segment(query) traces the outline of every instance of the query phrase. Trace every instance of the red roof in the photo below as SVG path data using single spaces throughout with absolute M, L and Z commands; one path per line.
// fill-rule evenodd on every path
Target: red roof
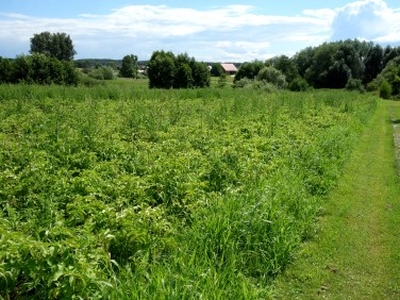
M 230 63 L 221 63 L 221 65 L 225 72 L 237 72 L 238 70 L 234 64 Z

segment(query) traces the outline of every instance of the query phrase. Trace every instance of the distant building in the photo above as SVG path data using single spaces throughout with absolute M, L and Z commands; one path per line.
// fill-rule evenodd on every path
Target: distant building
M 230 63 L 221 63 L 221 66 L 224 72 L 228 75 L 235 75 L 238 71 L 237 67 L 234 64 Z

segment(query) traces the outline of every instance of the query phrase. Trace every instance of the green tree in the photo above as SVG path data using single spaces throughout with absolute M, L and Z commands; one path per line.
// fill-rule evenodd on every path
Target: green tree
M 185 54 L 180 54 L 175 57 L 175 67 L 176 69 L 174 79 L 174 83 L 173 87 L 176 88 L 189 88 L 193 86 L 194 84 L 193 74 L 191 66 L 190 67 L 191 61 L 191 59 L 186 52 Z
M 193 79 L 194 83 L 194 87 L 198 87 L 201 88 L 210 86 L 210 72 L 207 65 L 206 64 L 202 62 L 198 62 L 193 58 L 192 57 L 190 65 L 192 72 Z
M 276 87 L 280 89 L 283 89 L 287 87 L 287 83 L 285 77 L 285 76 L 282 72 L 275 68 L 271 66 L 267 66 L 260 70 L 256 77 L 257 81 L 262 81 L 271 84 Z
M 384 69 L 391 60 L 392 60 L 396 57 L 400 55 L 400 48 L 398 47 L 393 47 L 389 45 L 385 48 L 384 52 L 383 63 L 383 67 Z
M 350 70 L 351 77 L 355 79 L 362 79 L 364 73 L 365 67 L 362 61 L 361 56 L 361 52 L 358 52 L 356 48 L 357 42 L 349 40 L 339 43 L 339 47 L 335 54 L 335 61 L 342 61 Z M 349 78 L 348 78 L 345 83 L 342 87 L 346 84 Z
M 210 73 L 207 65 L 201 62 L 197 62 L 194 58 L 190 58 L 186 53 L 175 56 L 172 52 L 158 51 L 154 51 L 148 64 L 148 68 L 149 88 L 180 88 L 203 87 L 210 86 Z
M 11 81 L 12 77 L 12 71 L 13 73 L 12 65 L 12 61 L 9 59 L 2 58 L 0 55 L 0 83 L 8 83 Z
M 389 62 L 388 63 L 386 67 L 382 70 L 381 75 L 382 76 L 377 76 L 383 79 L 383 82 L 387 81 L 391 87 L 391 94 L 400 97 L 400 56 L 397 56 Z M 381 90 L 382 88 L 382 81 L 381 84 Z
M 312 86 L 316 88 L 320 88 L 329 87 L 330 83 L 329 81 L 330 79 L 328 75 L 329 69 L 334 65 L 335 61 L 335 54 L 338 48 L 338 44 L 334 43 L 324 43 L 316 48 L 313 54 L 312 64 L 310 66 L 306 71 L 304 77 Z
M 171 52 L 166 52 L 163 50 L 153 52 L 148 64 L 148 68 L 149 88 L 161 88 L 168 89 L 173 87 L 176 69 L 175 64 L 175 55 Z
M 136 55 L 130 54 L 132 55 L 127 55 L 123 57 L 121 67 L 119 71 L 119 75 L 120 77 L 129 78 L 136 78 L 137 74 L 138 66 L 137 67 L 138 58 Z
M 57 59 L 49 57 L 43 54 L 37 53 L 32 55 L 21 55 L 16 57 L 11 63 L 11 74 L 9 78 L 9 83 L 19 83 L 21 82 L 31 84 L 31 83 L 40 84 L 49 84 L 72 85 L 78 84 L 78 75 L 72 61 L 61 61 Z
M 383 65 L 383 56 L 384 58 L 383 48 L 379 45 L 375 45 L 375 46 L 370 48 L 368 52 L 364 62 L 365 68 L 363 79 L 363 84 L 367 84 L 377 77 L 377 75 L 382 71 Z
M 279 56 L 277 56 L 267 60 L 266 63 L 267 66 L 271 66 L 280 71 L 285 75 L 286 81 L 289 83 L 299 76 L 299 73 L 295 61 L 287 56 L 283 55 Z
M 73 43 L 69 35 L 65 33 L 51 33 L 46 31 L 39 34 L 35 34 L 30 40 L 30 54 L 40 53 L 53 58 L 60 60 L 68 61 L 73 60 L 73 58 L 76 53 L 74 49 Z
M 298 72 L 300 76 L 304 78 L 307 70 L 312 66 L 314 57 L 316 50 L 316 48 L 311 47 L 307 47 L 294 55 L 293 60 L 297 67 Z
M 246 62 L 241 65 L 239 69 L 234 78 L 234 82 L 239 81 L 244 78 L 247 78 L 253 81 L 262 68 L 266 67 L 265 66 L 264 62 L 257 60 L 255 60 L 251 62 Z
M 213 63 L 211 67 L 211 76 L 213 76 L 217 77 L 221 76 L 222 73 L 224 73 L 222 67 L 220 63 Z
M 337 89 L 344 88 L 351 77 L 351 70 L 347 65 L 343 59 L 339 60 L 336 60 L 331 67 L 329 67 L 328 71 L 322 74 L 324 79 L 324 84 L 322 87 L 326 88 L 330 88 Z

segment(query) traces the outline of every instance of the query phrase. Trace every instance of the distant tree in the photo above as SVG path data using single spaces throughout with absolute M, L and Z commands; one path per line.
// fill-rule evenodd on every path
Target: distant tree
M 261 69 L 265 67 L 265 63 L 261 61 L 257 60 L 255 60 L 251 62 L 246 62 L 241 65 L 238 71 L 235 75 L 234 80 L 234 82 L 239 81 L 244 78 L 251 79 L 249 80 L 254 80 L 257 75 L 260 71 Z
M 30 40 L 30 54 L 40 53 L 53 58 L 60 60 L 68 61 L 73 60 L 73 58 L 76 53 L 70 36 L 65 33 L 56 33 L 44 32 L 34 35 Z
M 377 75 L 382 71 L 383 65 L 384 52 L 382 47 L 379 45 L 374 45 L 376 46 L 370 48 L 367 54 L 364 62 L 365 68 L 363 79 L 363 84 L 367 84 L 377 77 Z
M 222 73 L 224 73 L 222 67 L 220 63 L 213 63 L 211 67 L 211 76 L 213 76 L 217 77 L 221 76 Z
M 324 88 L 330 88 L 337 89 L 344 88 L 351 77 L 351 70 L 347 65 L 343 59 L 340 60 L 336 60 L 333 64 L 324 75 Z
M 136 55 L 130 54 L 132 55 L 127 55 L 123 57 L 121 67 L 119 71 L 119 75 L 120 77 L 129 78 L 136 78 L 137 74 L 138 66 L 137 67 L 138 58 Z
M 384 79 L 380 83 L 382 89 L 382 85 L 383 83 L 385 89 L 386 89 L 385 84 L 386 86 L 385 80 L 391 87 L 391 94 L 397 97 L 400 97 L 400 56 L 397 56 L 389 62 L 380 74 L 379 78 Z
M 210 86 L 210 73 L 207 65 L 201 62 L 196 62 L 195 58 L 190 58 L 186 53 L 175 56 L 172 52 L 158 51 L 154 51 L 148 64 L 148 68 L 149 88 L 180 88 L 203 87 Z
M 267 66 L 271 66 L 280 71 L 285 75 L 286 81 L 289 83 L 299 76 L 299 72 L 298 71 L 297 66 L 294 60 L 285 55 L 280 55 L 282 56 L 277 56 L 267 60 L 266 63 Z
M 283 89 L 287 87 L 287 83 L 285 77 L 285 76 L 282 72 L 275 68 L 270 66 L 267 66 L 260 70 L 256 77 L 257 81 L 263 81 L 272 85 L 279 89 Z
M 304 73 L 304 77 L 310 85 L 316 88 L 344 88 L 350 79 L 363 79 L 365 67 L 364 61 L 371 43 L 361 42 L 354 40 L 348 40 L 336 42 L 326 43 L 314 48 L 308 48 L 305 52 L 301 52 L 295 56 L 294 60 L 300 65 L 298 67 L 300 76 Z
M 11 60 L 3 58 L 0 55 L 0 83 L 10 83 L 12 79 L 13 65 Z
M 297 67 L 298 72 L 300 76 L 304 78 L 307 70 L 312 66 L 314 57 L 316 50 L 316 48 L 311 47 L 307 47 L 294 55 L 293 60 Z
M 19 83 L 21 82 L 31 84 L 31 83 L 42 84 L 77 85 L 79 78 L 72 61 L 61 61 L 57 59 L 49 57 L 43 54 L 37 53 L 29 56 L 27 55 L 21 55 L 16 57 L 11 63 L 11 74 L 9 77 L 9 83 Z
M 357 41 L 347 40 L 339 44 L 339 46 L 336 52 L 334 57 L 336 61 L 342 61 L 350 70 L 351 78 L 358 79 L 362 79 L 364 72 L 365 67 L 363 62 L 361 58 L 361 52 L 358 52 L 356 47 L 359 42 Z M 342 87 L 346 84 L 349 78 L 348 78 L 345 83 Z
M 332 79 L 328 75 L 329 69 L 334 65 L 335 61 L 335 54 L 338 48 L 338 44 L 334 43 L 324 43 L 316 48 L 313 54 L 312 64 L 307 69 L 305 73 L 304 77 L 310 85 L 316 88 L 324 88 L 329 87 L 333 83 L 329 82 Z M 345 83 L 347 82 L 347 77 Z
M 157 51 L 153 52 L 148 64 L 148 68 L 149 88 L 161 88 L 168 89 L 173 87 L 176 69 L 175 64 L 175 55 L 171 52 L 167 52 L 163 51 Z
M 383 66 L 383 68 L 385 68 L 389 62 L 395 58 L 396 57 L 400 55 L 400 48 L 393 47 L 389 45 L 384 49 Z
M 192 57 L 190 65 L 192 72 L 193 79 L 194 83 L 194 87 L 196 87 L 201 88 L 210 86 L 210 73 L 208 67 L 205 63 L 201 62 L 198 62 L 193 58 Z
M 180 54 L 175 57 L 175 69 L 174 82 L 173 87 L 176 88 L 188 88 L 193 87 L 194 83 L 193 75 L 192 73 L 192 69 L 190 65 L 191 63 L 191 59 L 186 52 L 185 54 Z

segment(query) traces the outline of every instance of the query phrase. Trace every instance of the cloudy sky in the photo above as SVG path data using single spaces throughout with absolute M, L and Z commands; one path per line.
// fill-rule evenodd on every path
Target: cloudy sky
M 128 54 L 137 54 L 140 60 L 148 60 L 154 50 L 170 50 L 177 54 L 185 52 L 199 60 L 205 61 L 238 62 L 269 58 L 279 54 L 292 55 L 308 46 L 316 46 L 326 41 L 332 41 L 358 38 L 386 45 L 400 45 L 400 0 L 333 0 L 329 1 L 313 0 L 302 1 L 296 0 L 257 0 L 251 1 L 233 0 L 146 0 L 70 0 L 66 1 L 52 0 L 0 0 L 0 57 L 11 57 L 29 53 L 30 39 L 33 35 L 44 31 L 57 32 L 64 32 L 70 35 L 77 52 L 76 58 L 108 58 L 119 59 Z

